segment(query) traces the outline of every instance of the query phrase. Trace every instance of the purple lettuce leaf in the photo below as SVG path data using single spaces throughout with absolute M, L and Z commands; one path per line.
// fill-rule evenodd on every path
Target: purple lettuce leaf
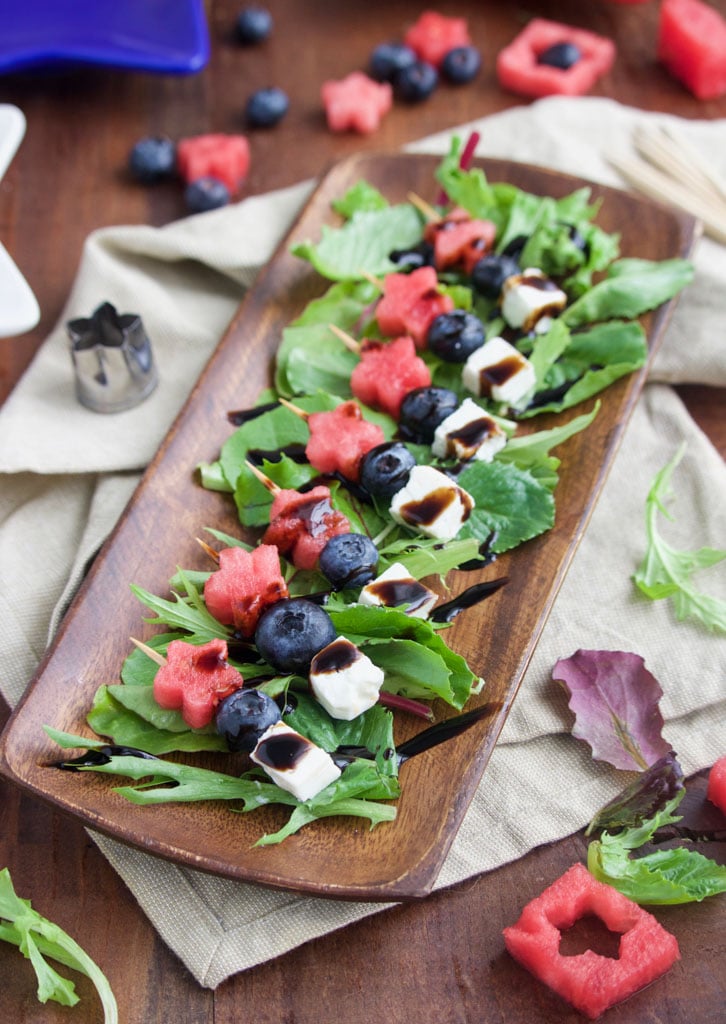
M 605 805 L 595 814 L 586 831 L 585 835 L 590 835 L 593 831 L 606 829 L 610 833 L 625 828 L 633 828 L 652 818 L 684 788 L 683 772 L 674 752 L 670 751 L 643 772 L 619 794 Z
M 664 722 L 657 703 L 663 692 L 657 680 L 646 668 L 643 657 L 629 652 L 586 650 L 579 649 L 569 658 L 559 660 L 553 668 L 553 679 L 563 685 L 569 696 L 569 707 L 576 717 L 571 734 L 591 745 L 593 759 L 606 761 L 618 769 L 643 771 L 670 751 L 670 746 L 661 735 Z

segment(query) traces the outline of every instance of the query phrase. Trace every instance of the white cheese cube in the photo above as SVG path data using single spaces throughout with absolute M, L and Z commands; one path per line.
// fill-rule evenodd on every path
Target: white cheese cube
M 262 767 L 272 780 L 281 788 L 295 796 L 300 801 L 311 799 L 339 777 L 341 772 L 328 753 L 284 723 L 279 721 L 264 732 L 250 756 L 254 762 Z
M 350 721 L 376 704 L 384 678 L 384 672 L 377 666 L 350 641 L 343 637 L 339 637 L 315 655 L 310 666 L 309 680 L 312 691 L 317 700 L 334 719 Z
M 359 603 L 370 606 L 398 607 L 412 617 L 426 618 L 437 601 L 437 595 L 419 581 L 415 580 L 400 563 L 394 563 L 376 579 L 363 587 L 358 598 Z
M 418 464 L 412 470 L 405 486 L 393 496 L 389 512 L 396 521 L 426 536 L 443 540 L 449 540 L 455 537 L 474 506 L 473 498 L 445 474 L 431 466 Z
M 465 388 L 479 397 L 490 397 L 496 401 L 515 405 L 535 387 L 536 381 L 534 369 L 530 361 L 511 344 L 501 337 L 493 337 L 470 355 L 462 369 L 462 381 Z
M 535 330 L 538 322 L 543 316 L 551 317 L 564 310 L 567 300 L 566 293 L 562 290 L 538 268 L 527 268 L 522 273 L 512 275 L 505 279 L 502 289 L 501 307 L 502 315 L 509 326 L 522 329 L 526 332 Z
M 471 399 L 468 398 L 436 428 L 432 445 L 432 452 L 440 458 L 452 457 L 462 460 L 476 459 L 482 461 L 491 461 L 494 456 L 506 443 L 506 435 L 497 422 Z

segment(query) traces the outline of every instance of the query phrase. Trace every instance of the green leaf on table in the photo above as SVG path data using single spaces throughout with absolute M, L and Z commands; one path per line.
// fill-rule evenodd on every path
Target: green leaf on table
M 684 788 L 683 772 L 674 752 L 670 752 L 639 774 L 635 780 L 596 813 L 588 826 L 585 834 L 589 835 L 596 830 L 613 830 L 638 826 L 658 812 Z
M 673 814 L 686 791 L 682 789 L 661 811 L 640 825 L 614 835 L 604 831 L 599 840 L 592 841 L 588 848 L 588 869 L 599 880 L 612 886 L 629 898 L 640 904 L 655 905 L 679 904 L 697 901 L 726 891 L 726 868 L 695 851 L 685 847 L 661 849 L 637 858 L 630 857 L 631 852 L 651 841 L 657 829 L 679 821 L 680 817 Z
M 117 1004 L 108 980 L 99 967 L 86 952 L 68 933 L 33 909 L 30 901 L 17 896 L 8 868 L 0 871 L 0 939 L 17 946 L 23 955 L 31 961 L 38 980 L 37 997 L 43 1003 L 52 1000 L 66 1006 L 73 1006 L 79 1001 L 73 982 L 60 975 L 48 962 L 49 958 L 88 977 L 96 989 L 103 1007 L 105 1024 L 118 1024 Z
M 633 578 L 639 590 L 653 600 L 672 599 L 675 613 L 679 622 L 692 617 L 712 631 L 726 632 L 726 601 L 701 592 L 694 583 L 693 577 L 696 572 L 710 568 L 726 558 L 726 551 L 705 547 L 692 551 L 678 551 L 661 536 L 658 525 L 659 512 L 669 518 L 665 503 L 670 494 L 671 477 L 686 451 L 683 445 L 670 462 L 656 474 L 646 500 L 646 526 L 647 544 L 645 556 Z

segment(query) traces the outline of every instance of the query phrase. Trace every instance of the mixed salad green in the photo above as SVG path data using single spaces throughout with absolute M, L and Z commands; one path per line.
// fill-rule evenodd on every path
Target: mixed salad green
M 518 432 L 518 422 L 576 406 L 645 363 L 648 343 L 637 317 L 671 298 L 692 279 L 692 264 L 678 259 L 657 262 L 619 257 L 619 239 L 595 225 L 599 206 L 583 188 L 560 200 L 532 195 L 506 183 L 490 183 L 480 169 L 462 170 L 457 139 L 435 175 L 452 203 L 496 224 L 496 252 L 524 238 L 520 264 L 540 267 L 568 292 L 568 305 L 544 333 L 520 336 L 516 345 L 533 363 L 537 386 L 517 408 L 476 399 L 507 433 L 507 443 L 489 462 L 473 460 L 464 466 L 433 457 L 428 445 L 408 444 L 417 462 L 456 472 L 456 482 L 474 498 L 474 508 L 455 539 L 443 543 L 394 522 L 383 502 L 366 500 L 340 480 L 329 480 L 332 504 L 348 518 L 352 530 L 374 539 L 379 553 L 379 573 L 398 562 L 415 579 L 445 576 L 451 569 L 489 560 L 547 531 L 554 523 L 559 459 L 551 452 L 593 421 L 599 405 L 545 430 Z M 152 690 L 157 664 L 142 651 L 132 650 L 121 669 L 121 682 L 100 687 L 87 719 L 100 741 L 47 730 L 63 748 L 96 748 L 98 756 L 76 766 L 135 780 L 117 791 L 136 803 L 225 799 L 244 812 L 272 802 L 294 808 L 287 825 L 259 842 L 276 843 L 312 820 L 331 815 L 350 814 L 368 818 L 372 824 L 393 818 L 399 787 L 397 758 L 383 755 L 394 748 L 392 705 L 426 714 L 428 703 L 439 698 L 458 711 L 484 683 L 442 638 L 445 625 L 413 618 L 396 608 L 361 606 L 354 591 L 331 593 L 325 606 L 337 630 L 384 670 L 386 706 L 379 704 L 350 722 L 335 720 L 309 696 L 306 678 L 277 674 L 250 645 L 235 648 L 233 630 L 217 621 L 204 606 L 203 589 L 209 573 L 179 569 L 171 581 L 171 597 L 160 597 L 134 586 L 134 592 L 152 615 L 146 620 L 162 629 L 148 644 L 161 655 L 175 638 L 199 645 L 218 636 L 230 642 L 230 661 L 261 690 L 284 705 L 283 720 L 329 753 L 345 746 L 365 748 L 372 755 L 352 761 L 337 781 L 303 804 L 268 780 L 257 766 L 238 777 L 160 759 L 175 751 L 223 751 L 226 743 L 213 727 L 191 730 L 178 712 L 160 708 Z M 305 413 L 332 409 L 352 397 L 350 378 L 357 359 L 330 330 L 331 324 L 358 337 L 380 338 L 375 312 L 382 276 L 400 270 L 390 254 L 420 243 L 426 225 L 418 208 L 410 202 L 392 205 L 368 183 L 361 182 L 333 204 L 343 223 L 293 250 L 331 282 L 322 297 L 312 300 L 284 333 L 274 366 L 274 386 L 259 396 L 256 410 L 229 437 L 215 463 L 199 467 L 203 486 L 232 495 L 242 527 L 255 531 L 268 525 L 272 495 L 249 466 L 254 459 L 273 486 L 302 490 L 319 476 L 315 468 L 287 453 L 308 440 L 307 423 L 277 400 L 290 397 Z M 439 288 L 451 296 L 456 308 L 476 312 L 491 338 L 505 329 L 496 301 L 479 294 L 464 273 L 448 271 L 439 275 Z M 280 559 L 291 597 L 317 593 L 330 587 L 318 570 L 301 570 Z M 464 400 L 460 368 L 426 350 L 419 353 L 431 370 L 432 384 L 452 389 Z M 380 426 L 387 441 L 395 437 L 398 425 L 389 415 L 364 407 L 364 416 Z M 224 546 L 250 548 L 246 541 L 210 529 L 210 535 Z M 139 748 L 157 759 L 140 758 L 119 748 Z

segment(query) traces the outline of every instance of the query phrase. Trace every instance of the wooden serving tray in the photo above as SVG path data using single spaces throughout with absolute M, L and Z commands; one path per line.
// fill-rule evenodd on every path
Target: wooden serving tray
M 644 381 L 648 367 L 616 383 L 601 395 L 602 408 L 591 426 L 556 449 L 562 462 L 556 496 L 557 519 L 553 530 L 507 554 L 479 574 L 451 574 L 453 593 L 479 579 L 507 574 L 511 582 L 477 608 L 459 616 L 445 638 L 488 683 L 469 706 L 490 701 L 498 710 L 470 731 L 404 765 L 397 820 L 371 830 L 358 819 L 337 818 L 314 823 L 275 847 L 253 847 L 258 837 L 281 826 L 290 811 L 273 807 L 238 815 L 223 803 L 135 806 L 111 791 L 118 780 L 92 773 L 70 775 L 47 766 L 61 755 L 42 727 L 93 736 L 84 721 L 98 685 L 117 681 L 121 665 L 130 648 L 129 636 L 144 636 L 144 609 L 130 591 L 131 582 L 163 596 L 176 567 L 210 567 L 195 539 L 206 526 L 241 534 L 231 497 L 202 489 L 193 467 L 214 460 L 231 431 L 225 412 L 250 405 L 270 380 L 271 363 L 285 326 L 327 285 L 308 264 L 290 255 L 291 244 L 319 237 L 322 224 L 337 222 L 329 203 L 363 177 L 392 201 L 403 201 L 410 190 L 432 200 L 437 190 L 433 176 L 439 157 L 395 154 L 355 156 L 334 166 L 320 183 L 289 234 L 249 292 L 78 593 L 53 644 L 0 740 L 0 771 L 17 784 L 94 829 L 162 858 L 234 879 L 333 898 L 388 901 L 425 897 L 430 891 L 494 747 L 561 584 L 587 524 Z M 587 183 L 603 202 L 598 221 L 605 230 L 620 232 L 623 255 L 657 259 L 690 255 L 697 233 L 697 221 L 645 199 L 534 166 L 499 160 L 479 160 L 490 181 L 508 181 L 530 192 L 560 197 Z M 652 353 L 659 344 L 673 308 L 673 301 L 643 319 Z M 196 755 L 189 760 L 227 771 L 231 760 L 223 755 Z M 398 742 L 420 730 L 421 723 L 403 719 L 396 724 Z M 591 401 L 558 417 L 538 417 L 537 429 L 592 408 Z M 436 706 L 440 717 L 449 717 L 451 709 Z

